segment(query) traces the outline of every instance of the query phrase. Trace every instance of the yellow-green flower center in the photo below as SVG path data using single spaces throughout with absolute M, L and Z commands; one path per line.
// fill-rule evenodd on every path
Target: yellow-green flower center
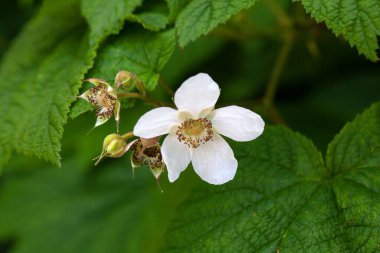
M 213 135 L 212 124 L 208 119 L 204 118 L 197 119 L 188 119 L 182 123 L 178 128 L 176 132 L 177 137 L 179 141 L 187 145 L 191 148 L 196 148 L 201 145 L 211 140 Z

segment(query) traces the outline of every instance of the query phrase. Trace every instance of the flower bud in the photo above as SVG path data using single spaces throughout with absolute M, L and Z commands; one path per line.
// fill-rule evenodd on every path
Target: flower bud
M 106 156 L 115 158 L 116 157 L 120 157 L 128 150 L 131 145 L 132 144 L 127 144 L 126 141 L 119 135 L 114 133 L 106 136 L 103 142 L 103 149 L 101 154 L 98 158 L 97 162 L 94 164 L 97 165 L 100 161 L 100 160 Z
M 127 145 L 127 144 L 124 140 L 120 139 L 114 139 L 110 141 L 108 146 L 105 149 L 106 152 L 108 156 L 113 157 L 117 157 L 121 156 L 124 152 L 125 148 Z
M 129 88 L 130 87 L 134 84 L 135 76 L 133 73 L 123 70 L 122 70 L 118 72 L 115 78 L 115 82 L 117 87 Z

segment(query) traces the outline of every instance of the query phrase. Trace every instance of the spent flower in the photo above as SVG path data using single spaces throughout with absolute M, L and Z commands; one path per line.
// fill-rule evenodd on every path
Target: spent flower
M 230 145 L 220 136 L 223 135 L 237 141 L 251 141 L 263 133 L 265 123 L 259 115 L 247 109 L 236 106 L 229 106 L 217 109 L 213 109 L 220 95 L 219 87 L 208 74 L 201 73 L 186 80 L 176 92 L 174 98 L 174 102 L 178 110 L 168 107 L 162 107 L 151 110 L 140 118 L 134 128 L 134 135 L 144 138 L 152 138 L 163 135 L 168 134 L 164 140 L 161 149 L 162 156 L 168 171 L 169 181 L 174 182 L 188 166 L 191 161 L 195 172 L 205 181 L 211 184 L 222 184 L 232 180 L 236 172 L 238 164 Z
M 133 150 L 131 158 L 132 167 L 134 175 L 134 169 L 143 166 L 148 166 L 151 171 L 155 178 L 156 178 L 159 189 L 162 191 L 159 181 L 160 175 L 164 172 L 165 168 L 165 164 L 162 159 L 161 148 L 158 142 L 157 138 L 148 139 L 140 138 L 132 145 L 131 150 Z
M 103 124 L 109 120 L 114 115 L 117 125 L 117 132 L 118 128 L 120 119 L 120 103 L 118 99 L 116 91 L 105 81 L 100 79 L 93 78 L 83 80 L 87 81 L 95 85 L 95 86 L 89 89 L 78 97 L 82 98 L 87 101 L 91 104 L 95 106 L 96 110 L 97 120 L 95 124 L 95 128 L 96 127 Z

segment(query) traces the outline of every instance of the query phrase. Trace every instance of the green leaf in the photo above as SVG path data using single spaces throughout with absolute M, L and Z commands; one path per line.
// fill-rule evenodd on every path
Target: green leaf
M 164 29 L 168 23 L 168 17 L 160 13 L 152 12 L 145 12 L 143 13 L 137 14 L 133 14 L 128 17 L 127 20 L 134 22 L 140 23 L 145 29 L 153 31 L 158 31 Z
M 373 106 L 345 127 L 330 145 L 325 166 L 321 155 L 311 142 L 302 136 L 282 127 L 267 127 L 263 136 L 250 143 L 234 145 L 239 167 L 237 174 L 234 180 L 227 184 L 219 187 L 203 184 L 177 211 L 178 215 L 170 227 L 167 237 L 167 252 L 348 252 L 374 252 L 380 250 L 380 219 L 379 215 L 380 209 L 380 103 Z
M 135 28 L 121 33 L 113 42 L 108 44 L 100 51 L 95 64 L 90 74 L 94 77 L 101 77 L 112 82 L 117 72 L 123 69 L 135 73 L 139 78 L 143 80 L 148 90 L 152 91 L 157 85 L 159 78 L 159 74 L 171 56 L 175 48 L 176 43 L 174 31 L 173 29 L 157 33 L 148 31 L 141 28 Z
M 9 157 L 13 148 L 20 152 L 36 156 L 50 161 L 59 165 L 60 140 L 63 130 L 63 125 L 66 121 L 70 103 L 80 85 L 79 81 L 90 66 L 95 54 L 95 49 L 88 46 L 88 34 L 85 28 L 84 20 L 80 17 L 79 6 L 75 1 L 58 1 L 54 3 L 47 1 L 37 15 L 26 27 L 14 43 L 0 68 L 0 74 L 2 82 L 0 86 L 3 91 L 0 95 L 2 106 L 0 110 L 0 116 L 4 124 L 0 124 L 0 164 L 4 164 Z
M 143 0 L 82 0 L 82 12 L 89 24 L 91 29 L 91 34 L 92 38 L 91 42 L 98 43 L 98 41 L 104 39 L 107 35 L 114 34 L 118 33 L 121 29 L 127 16 L 131 14 L 133 10 L 141 4 Z
M 380 10 L 380 2 L 377 0 L 362 0 L 358 1 L 348 0 L 319 0 L 315 1 L 309 0 L 300 0 L 302 3 L 306 11 L 319 22 L 325 22 L 328 28 L 332 30 L 337 36 L 342 35 L 349 43 L 352 47 L 356 46 L 360 54 L 364 54 L 367 58 L 373 61 L 379 60 L 376 51 L 379 48 L 377 36 L 380 36 L 380 20 L 379 16 Z
M 176 43 L 174 29 L 163 31 L 158 33 L 145 30 L 141 28 L 134 28 L 122 33 L 110 43 L 105 46 L 99 53 L 94 66 L 88 76 L 100 78 L 107 80 L 112 83 L 117 72 L 124 69 L 136 74 L 144 83 L 147 89 L 151 91 L 155 88 L 159 80 L 159 74 L 175 50 Z M 85 103 L 82 102 L 74 104 L 72 117 L 75 117 L 85 112 L 91 108 Z
M 118 31 L 121 27 L 120 21 L 131 13 L 137 4 L 130 4 L 117 15 L 113 14 L 112 18 L 107 15 L 113 12 L 116 7 L 108 1 L 102 7 L 102 16 L 98 13 L 100 5 L 93 6 L 91 3 L 83 2 L 83 13 L 88 16 L 92 31 L 89 35 L 85 21 L 81 16 L 79 2 L 75 0 L 62 1 L 45 1 L 39 13 L 30 22 L 19 36 L 8 53 L 0 68 L 1 83 L 0 88 L 4 91 L 0 96 L 2 103 L 0 117 L 4 123 L 0 125 L 0 166 L 9 159 L 11 151 L 15 148 L 18 152 L 39 157 L 49 161 L 56 165 L 60 165 L 60 141 L 63 131 L 63 126 L 66 122 L 70 104 L 73 100 L 81 85 L 80 80 L 92 65 L 99 44 L 107 35 Z M 120 1 L 114 1 L 117 8 L 119 8 Z M 90 18 L 97 14 L 96 21 Z M 94 29 L 95 25 L 100 29 Z
M 257 0 L 251 0 L 247 1 L 239 0 L 194 0 L 186 6 L 184 10 L 179 15 L 176 22 L 176 27 L 180 46 L 183 47 L 191 41 L 193 41 L 202 35 L 205 35 L 218 25 L 225 22 L 234 14 L 253 5 Z
M 362 174 L 366 170 L 374 170 L 380 163 L 380 108 L 379 104 L 375 104 L 363 114 L 358 116 L 352 123 L 348 123 L 343 129 L 328 146 L 326 162 L 328 167 L 330 168 L 333 174 L 348 173 L 355 173 L 356 170 L 360 170 Z
M 174 22 L 179 14 L 183 9 L 190 1 L 191 0 L 166 0 L 166 2 L 169 8 L 169 22 Z

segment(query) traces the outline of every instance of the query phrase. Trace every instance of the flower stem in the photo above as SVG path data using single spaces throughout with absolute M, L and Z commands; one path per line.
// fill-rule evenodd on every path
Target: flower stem
M 128 132 L 126 133 L 121 136 L 125 141 L 132 137 L 134 137 L 134 136 L 133 132 Z
M 118 96 L 120 98 L 134 98 L 139 99 L 146 102 L 151 105 L 155 107 L 157 107 L 168 106 L 163 103 L 152 98 L 147 94 L 144 95 L 139 93 L 129 92 L 121 92 L 123 93 L 119 93 Z
M 263 100 L 264 106 L 268 107 L 272 106 L 275 95 L 276 92 L 278 87 L 279 79 L 282 73 L 288 57 L 293 43 L 293 33 L 289 33 L 284 35 L 284 42 L 282 46 L 275 62 L 275 64 L 271 74 Z
M 283 7 L 281 7 L 277 0 L 268 0 L 265 2 L 270 9 L 276 16 L 280 25 L 284 27 L 291 28 L 292 28 L 293 24 L 292 18 L 284 11 Z
M 163 79 L 162 76 L 159 80 L 159 85 L 161 85 L 168 94 L 169 95 L 173 97 L 174 96 L 174 92 L 170 87 Z

